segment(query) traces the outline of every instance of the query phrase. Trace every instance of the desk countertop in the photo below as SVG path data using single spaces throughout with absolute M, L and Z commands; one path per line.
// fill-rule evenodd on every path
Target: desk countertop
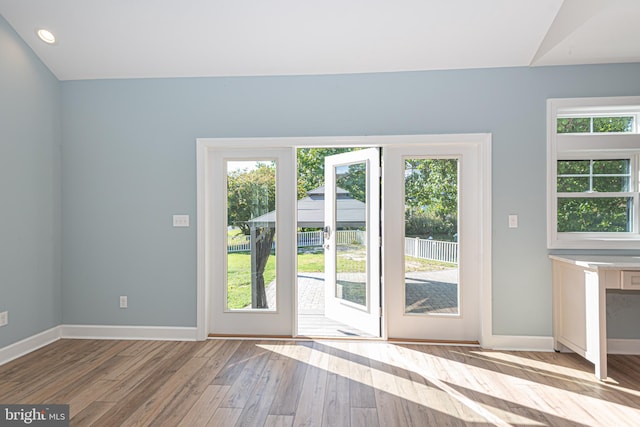
M 549 255 L 550 259 L 568 263 L 587 268 L 597 270 L 640 270 L 640 256 L 629 255 L 627 256 L 621 255 L 617 256 L 605 255 Z

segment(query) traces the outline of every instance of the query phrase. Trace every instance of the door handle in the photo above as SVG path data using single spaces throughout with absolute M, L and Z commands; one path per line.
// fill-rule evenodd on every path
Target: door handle
M 328 250 L 329 249 L 329 245 L 328 241 L 330 237 L 330 228 L 327 224 L 323 229 L 323 234 L 324 240 L 325 242 L 323 246 L 325 250 Z

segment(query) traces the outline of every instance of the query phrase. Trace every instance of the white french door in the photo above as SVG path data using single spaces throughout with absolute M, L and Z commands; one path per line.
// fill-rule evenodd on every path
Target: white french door
M 325 217 L 324 237 L 325 259 L 325 316 L 338 322 L 343 323 L 374 337 L 380 336 L 380 176 L 380 160 L 378 148 L 372 148 L 325 157 Z M 343 187 L 354 181 L 360 183 L 361 192 L 357 195 L 347 195 Z
M 198 257 L 197 338 L 203 340 L 207 334 L 232 335 L 271 335 L 290 336 L 296 333 L 296 185 L 296 147 L 383 147 L 382 198 L 379 193 L 377 150 L 360 150 L 328 161 L 327 199 L 326 284 L 325 300 L 327 315 L 372 335 L 392 338 L 473 341 L 491 337 L 491 287 L 490 134 L 436 135 L 296 138 L 198 139 Z M 450 278 L 416 276 L 411 269 L 406 234 L 408 176 L 412 174 L 411 167 L 424 167 L 429 161 L 444 162 L 448 168 L 454 163 L 457 171 L 457 267 L 449 269 Z M 337 207 L 341 196 L 340 183 L 346 172 L 361 173 L 363 166 L 366 172 L 366 224 L 340 225 L 348 222 Z M 276 175 L 274 188 L 260 184 L 252 194 L 270 194 L 268 198 L 254 198 L 249 213 L 236 211 L 229 191 L 238 170 Z M 413 297 L 411 286 L 431 281 L 454 285 L 454 303 L 445 310 L 424 307 L 422 299 Z M 234 274 L 247 271 L 251 277 L 240 281 L 251 285 L 249 295 L 238 290 Z M 234 251 L 244 237 L 252 247 L 239 256 Z M 337 240 L 337 231 L 357 232 L 351 240 Z M 342 262 L 340 255 L 357 263 L 355 267 Z M 381 226 L 383 235 L 381 253 L 377 232 Z M 411 237 L 417 246 L 426 236 Z M 383 283 L 378 282 L 381 262 Z M 375 205 L 382 200 L 382 211 Z M 352 157 L 367 153 L 367 158 Z
M 483 275 L 481 246 L 483 225 L 482 182 L 479 145 L 449 143 L 437 145 L 388 147 L 383 150 L 384 213 L 384 258 L 387 337 L 394 338 L 475 342 L 481 339 L 480 295 Z M 439 212 L 446 212 L 439 219 L 428 206 L 416 206 L 414 210 L 425 210 L 431 221 L 439 220 L 439 228 L 447 228 L 448 234 L 439 241 L 431 236 L 441 230 L 429 224 L 422 229 L 410 219 L 420 216 L 411 210 L 412 193 L 422 193 L 436 189 L 449 196 L 447 200 L 437 193 L 427 199 L 443 205 L 456 203 L 457 207 L 441 208 Z M 451 257 L 433 264 L 429 259 L 441 259 L 447 251 Z M 430 175 L 435 175 L 439 182 L 429 183 Z M 425 233 L 414 237 L 408 233 Z M 416 179 L 422 186 L 416 187 Z
M 208 163 L 208 184 L 211 191 L 204 215 L 208 220 L 207 253 L 211 254 L 206 272 L 210 292 L 208 333 L 215 335 L 259 335 L 292 336 L 295 253 L 295 229 L 290 225 L 295 223 L 295 163 L 294 152 L 291 148 L 256 149 L 225 149 L 209 150 Z

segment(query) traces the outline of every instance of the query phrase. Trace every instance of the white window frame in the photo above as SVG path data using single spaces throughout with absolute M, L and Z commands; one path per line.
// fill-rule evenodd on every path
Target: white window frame
M 549 99 L 547 105 L 547 241 L 549 249 L 640 249 L 640 136 L 638 122 L 640 110 L 640 97 L 608 97 L 606 98 L 583 98 Z M 559 195 L 557 191 L 557 160 L 599 160 L 615 159 L 630 159 L 632 176 L 629 191 L 616 193 L 571 193 L 576 197 L 608 197 L 621 196 L 633 198 L 633 232 L 557 232 L 557 204 Z M 557 133 L 557 118 L 567 117 L 634 116 L 633 132 L 609 133 Z

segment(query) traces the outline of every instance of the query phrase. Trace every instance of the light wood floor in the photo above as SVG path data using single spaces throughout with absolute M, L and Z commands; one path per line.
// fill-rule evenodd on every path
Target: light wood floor
M 70 404 L 71 425 L 225 426 L 241 425 L 270 426 L 324 425 L 331 426 L 412 426 L 479 425 L 630 426 L 640 424 L 640 356 L 610 356 L 608 382 L 598 382 L 593 375 L 593 365 L 572 354 L 488 351 L 470 347 L 403 345 L 380 342 L 210 340 L 203 342 L 61 340 L 0 367 L 0 403 Z

